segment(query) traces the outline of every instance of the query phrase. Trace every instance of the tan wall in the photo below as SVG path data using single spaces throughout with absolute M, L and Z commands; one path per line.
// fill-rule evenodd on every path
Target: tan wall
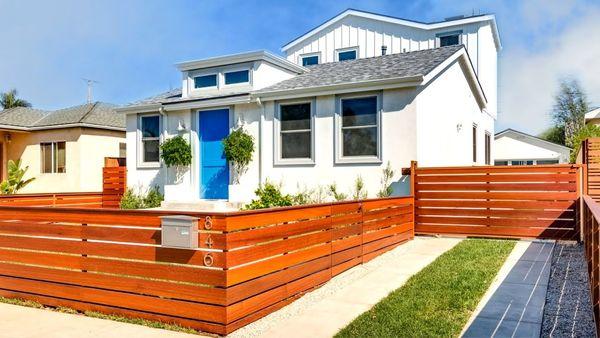
M 29 166 L 26 178 L 35 177 L 34 181 L 18 192 L 23 193 L 79 192 L 102 191 L 102 170 L 104 157 L 119 157 L 119 143 L 124 141 L 125 132 L 80 128 L 40 131 L 25 133 L 11 133 L 11 141 L 5 143 L 6 160 L 22 159 L 22 167 Z M 41 173 L 41 157 L 40 142 L 57 142 L 66 141 L 66 173 Z M 6 178 L 6 167 L 2 176 Z

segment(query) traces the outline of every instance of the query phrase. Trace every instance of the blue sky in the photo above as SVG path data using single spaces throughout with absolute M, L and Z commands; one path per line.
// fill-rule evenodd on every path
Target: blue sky
M 549 125 L 549 113 L 559 77 L 572 76 L 580 79 L 594 104 L 600 105 L 600 25 L 600 2 L 581 0 L 476 1 L 422 0 L 400 1 L 369 0 L 355 1 L 228 1 L 157 1 L 153 0 L 51 1 L 0 0 L 0 21 L 2 25 L 2 46 L 0 55 L 0 91 L 17 88 L 21 96 L 40 109 L 55 109 L 83 103 L 86 99 L 86 86 L 82 78 L 89 78 L 99 81 L 94 87 L 94 99 L 122 104 L 153 95 L 180 85 L 180 76 L 173 66 L 176 62 L 251 50 L 264 49 L 279 53 L 282 45 L 347 8 L 354 8 L 416 20 L 432 21 L 459 14 L 496 13 L 504 49 L 501 53 L 499 74 L 500 112 L 496 130 L 511 127 L 535 134 Z

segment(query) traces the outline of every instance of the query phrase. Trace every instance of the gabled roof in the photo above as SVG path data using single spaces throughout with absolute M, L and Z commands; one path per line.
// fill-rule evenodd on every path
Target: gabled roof
M 176 66 L 180 71 L 184 71 L 229 65 L 240 63 L 262 60 L 296 73 L 301 73 L 305 71 L 305 68 L 289 61 L 286 59 L 264 50 L 260 50 L 258 51 L 254 51 L 216 57 L 177 63 Z
M 548 145 L 553 147 L 562 148 L 567 150 L 571 150 L 572 149 L 563 145 L 548 141 L 539 137 L 532 135 L 519 131 L 509 128 L 508 128 L 504 130 L 495 134 L 495 139 L 497 139 L 504 136 L 508 136 L 512 135 L 519 136 L 540 142 Z
M 585 121 L 593 119 L 600 119 L 600 107 L 594 107 L 596 108 L 593 108 L 588 112 L 585 114 Z
M 498 49 L 502 48 L 496 23 L 494 14 L 486 14 L 470 16 L 460 16 L 449 18 L 443 21 L 431 22 L 427 23 L 390 16 L 349 8 L 320 25 L 314 28 L 289 42 L 282 47 L 282 51 L 286 51 L 291 48 L 310 37 L 316 34 L 339 21 L 349 16 L 354 16 L 416 28 L 427 30 L 446 28 L 469 23 L 491 21 L 495 44 Z
M 28 131 L 50 129 L 57 129 L 71 127 L 84 127 L 101 129 L 120 130 L 125 130 L 125 117 L 115 111 L 116 106 L 111 104 L 100 102 L 95 102 L 53 111 L 47 111 L 25 107 L 18 107 L 0 111 L 0 129 L 12 129 Z

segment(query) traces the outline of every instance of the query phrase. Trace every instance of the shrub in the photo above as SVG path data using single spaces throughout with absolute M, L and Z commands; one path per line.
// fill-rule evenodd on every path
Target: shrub
M 570 154 L 570 162 L 575 163 L 583 140 L 592 137 L 600 137 L 600 127 L 596 125 L 586 125 L 580 129 L 573 137 L 570 141 L 573 146 L 573 148 Z
M 356 177 L 355 184 L 353 195 L 353 199 L 356 200 L 366 199 L 369 193 L 365 190 L 364 186 L 364 182 L 361 176 L 360 175 Z
M 329 193 L 332 198 L 336 201 L 342 201 L 347 200 L 347 195 L 338 191 L 336 183 L 334 183 L 330 185 L 329 184 L 328 189 Z
M 260 186 L 255 192 L 257 199 L 252 200 L 249 204 L 245 205 L 243 209 L 247 210 L 251 210 L 275 207 L 289 206 L 293 205 L 294 199 L 292 195 L 281 193 L 281 186 L 269 182 L 265 182 L 265 184 Z
M 0 183 L 0 192 L 3 194 L 14 194 L 34 180 L 34 178 L 32 178 L 25 180 L 23 178 L 27 171 L 29 167 L 27 166 L 24 168 L 20 168 L 21 164 L 21 160 L 20 159 L 16 161 L 9 160 L 7 164 L 7 169 L 8 179 Z
M 163 142 L 160 147 L 161 149 L 161 156 L 164 162 L 167 167 L 178 166 L 190 166 L 192 159 L 191 146 L 180 134 Z
M 382 178 L 381 180 L 382 188 L 377 194 L 377 196 L 382 198 L 385 197 L 390 197 L 393 192 L 391 185 L 392 180 L 395 173 L 391 166 L 390 162 L 388 161 L 387 165 L 382 171 Z
M 255 146 L 253 137 L 242 129 L 244 128 L 238 128 L 228 135 L 227 137 L 223 139 L 224 151 L 225 156 L 231 165 L 234 172 L 233 183 L 239 183 L 239 177 L 245 173 L 250 162 L 251 162 Z
M 139 209 L 160 207 L 161 203 L 164 199 L 163 195 L 159 191 L 158 187 L 153 187 L 148 190 L 144 193 L 136 193 L 132 188 L 128 188 L 125 192 L 121 199 L 120 204 L 120 209 Z

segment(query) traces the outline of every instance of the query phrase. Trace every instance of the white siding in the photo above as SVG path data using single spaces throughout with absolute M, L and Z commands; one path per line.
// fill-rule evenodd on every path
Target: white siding
M 555 159 L 559 160 L 559 163 L 567 163 L 569 159 L 570 150 L 551 145 L 542 141 L 510 133 L 500 136 L 495 142 L 496 147 L 495 156 L 495 160 L 544 160 Z

